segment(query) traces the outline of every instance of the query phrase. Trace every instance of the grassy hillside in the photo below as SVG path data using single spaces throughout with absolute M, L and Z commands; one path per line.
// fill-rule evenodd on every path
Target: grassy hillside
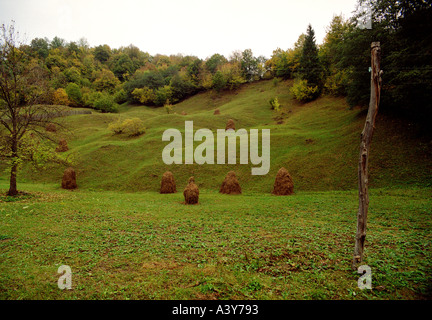
M 358 109 L 350 110 L 342 98 L 324 97 L 307 104 L 298 104 L 289 93 L 290 80 L 276 85 L 270 80 L 244 85 L 235 92 L 216 93 L 204 92 L 174 106 L 174 114 L 167 114 L 163 108 L 154 108 L 143 106 L 121 106 L 119 114 L 103 114 L 95 112 L 89 115 L 77 115 L 64 118 L 65 123 L 71 132 L 58 134 L 67 139 L 71 153 L 75 155 L 79 187 L 84 189 L 133 191 L 158 190 L 163 172 L 170 169 L 174 174 L 179 189 L 183 188 L 189 176 L 194 175 L 200 188 L 217 190 L 227 172 L 235 169 L 244 192 L 271 192 L 275 175 L 281 166 L 285 166 L 293 177 L 296 190 L 338 190 L 353 189 L 357 187 L 357 164 L 360 133 L 364 124 L 365 113 Z M 162 161 L 162 151 L 167 142 L 161 140 L 164 130 L 175 127 L 184 133 L 184 121 L 193 119 L 195 131 L 200 128 L 209 128 L 216 134 L 216 129 L 225 128 L 226 121 L 231 118 L 235 120 L 237 129 L 242 128 L 271 129 L 271 165 L 269 173 L 264 176 L 251 176 L 251 165 L 207 165 L 165 165 Z M 424 186 L 430 186 L 431 166 L 430 145 L 416 138 L 406 125 L 379 115 L 372 145 L 370 164 L 370 187 L 385 187 L 405 184 Z M 147 128 L 145 135 L 133 138 L 122 135 L 114 135 L 108 129 L 109 123 L 119 118 L 123 119 L 137 117 L 144 121 Z M 28 168 L 20 172 L 19 181 L 28 182 L 60 183 L 64 168 L 52 167 L 37 173 Z M 282 106 L 282 113 L 270 109 L 269 100 L 277 95 Z M 212 115 L 217 107 L 220 111 L 220 115 Z M 1 179 L 6 180 L 8 175 L 3 173 Z

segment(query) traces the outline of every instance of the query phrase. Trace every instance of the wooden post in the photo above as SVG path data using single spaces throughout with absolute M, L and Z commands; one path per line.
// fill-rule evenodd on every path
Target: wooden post
M 376 116 L 377 116 L 380 99 L 381 79 L 382 72 L 380 69 L 380 42 L 371 42 L 371 87 L 369 108 L 364 128 L 361 135 L 360 153 L 358 170 L 359 196 L 359 207 L 357 215 L 357 229 L 355 241 L 355 246 L 352 269 L 357 270 L 358 266 L 363 260 L 363 256 L 366 233 L 368 206 L 369 202 L 368 187 L 368 161 L 369 151 L 375 125 Z

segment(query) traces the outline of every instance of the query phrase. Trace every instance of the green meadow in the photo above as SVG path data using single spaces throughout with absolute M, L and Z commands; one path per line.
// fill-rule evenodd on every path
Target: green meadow
M 78 187 L 75 191 L 62 190 L 60 184 L 64 168 L 52 165 L 40 170 L 23 166 L 18 177 L 18 189 L 24 192 L 17 198 L 7 197 L 8 175 L 2 170 L 0 183 L 0 299 L 414 299 L 430 299 L 432 295 L 432 239 L 431 142 L 417 133 L 414 125 L 382 115 L 378 116 L 369 159 L 370 201 L 364 263 L 372 269 L 372 289 L 360 290 L 357 285 L 359 274 L 351 269 L 358 203 L 357 184 L 357 167 L 359 146 L 366 113 L 358 108 L 349 108 L 343 98 L 323 97 L 306 104 L 297 103 L 288 91 L 292 81 L 260 81 L 244 85 L 236 91 L 218 93 L 209 91 L 198 94 L 174 106 L 172 115 L 160 108 L 124 104 L 118 113 L 98 113 L 69 116 L 60 119 L 69 130 L 57 132 L 58 136 L 67 140 L 77 174 Z M 184 121 L 194 121 L 194 128 L 224 129 L 228 119 L 234 119 L 237 129 L 271 129 L 271 164 L 269 174 L 262 176 L 251 175 L 252 164 L 167 165 L 162 162 L 161 152 L 167 143 L 161 140 L 164 129 L 175 128 L 184 133 Z M 146 133 L 137 137 L 113 134 L 107 127 L 112 121 L 137 117 L 145 122 Z M 293 178 L 295 194 L 288 196 L 275 196 L 271 194 L 275 176 L 281 166 L 287 168 Z M 242 195 L 222 195 L 217 191 L 229 170 L 235 170 L 243 191 Z M 184 206 L 183 190 L 190 176 L 194 176 L 201 193 L 198 205 Z M 178 193 L 159 195 L 160 179 L 166 170 L 174 172 Z M 59 290 L 57 268 L 66 264 L 72 269 L 72 290 Z M 277 96 L 282 107 L 280 113 L 270 109 L 269 100 Z M 215 109 L 221 110 L 219 115 L 213 115 Z

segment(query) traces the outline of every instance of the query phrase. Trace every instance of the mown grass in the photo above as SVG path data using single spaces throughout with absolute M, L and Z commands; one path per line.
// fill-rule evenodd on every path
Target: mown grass
M 301 192 L 286 197 L 250 192 L 237 196 L 222 195 L 210 190 L 202 190 L 199 205 L 184 206 L 182 194 L 161 195 L 155 192 L 59 191 L 57 185 L 40 185 L 31 184 L 22 186 L 32 194 L 14 202 L 2 195 L 0 207 L 0 299 L 414 299 L 431 298 L 431 269 L 432 265 L 431 234 L 432 190 L 421 188 L 387 189 L 371 190 L 365 262 L 372 270 L 372 290 L 360 290 L 357 286 L 358 274 L 351 270 L 351 263 L 356 225 L 357 193 L 353 191 Z M 57 268 L 61 265 L 69 265 L 72 270 L 72 290 L 59 290 Z M 1 183 L 2 193 L 6 190 L 6 183 Z

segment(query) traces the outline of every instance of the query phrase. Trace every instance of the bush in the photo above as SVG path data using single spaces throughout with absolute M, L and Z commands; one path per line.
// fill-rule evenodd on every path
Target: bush
M 270 99 L 269 103 L 270 103 L 272 111 L 273 110 L 280 111 L 280 105 L 278 101 L 278 99 L 279 98 L 275 97 L 271 99 Z
M 170 114 L 172 112 L 173 108 L 173 107 L 169 102 L 169 101 L 168 99 L 164 106 L 165 110 L 167 113 L 168 114 Z
M 117 104 L 116 104 L 111 96 L 107 94 L 102 93 L 93 103 L 93 107 L 94 109 L 102 111 L 103 113 L 108 112 L 117 112 L 118 110 Z
M 111 123 L 108 127 L 109 130 L 113 131 L 114 134 L 119 134 L 124 133 L 128 135 L 129 136 L 138 136 L 144 133 L 145 133 L 146 129 L 142 120 L 138 118 L 132 118 L 130 119 L 126 119 L 122 121 L 121 120 L 117 120 L 116 122 Z
M 170 86 L 163 86 L 165 87 L 161 87 L 156 90 L 155 91 L 154 100 L 153 98 L 153 103 L 158 106 L 161 106 L 165 104 L 167 100 L 171 100 L 172 96 L 172 90 Z
M 124 89 L 120 89 L 114 94 L 113 98 L 116 103 L 119 104 L 123 103 L 127 101 L 127 95 Z
M 319 90 L 318 86 L 308 86 L 307 80 L 296 80 L 293 85 L 291 89 L 291 92 L 298 101 L 304 102 L 311 101 L 317 98 L 319 94 Z
M 76 83 L 72 83 L 72 82 L 68 84 L 66 88 L 66 92 L 70 101 L 72 102 L 71 104 L 76 107 L 81 106 L 83 102 L 82 99 L 82 93 L 80 88 Z
M 53 94 L 53 104 L 58 105 L 64 105 L 68 106 L 70 103 L 69 98 L 68 100 L 68 95 L 64 89 L 62 88 L 60 88 L 56 90 L 55 91 Z
M 326 78 L 324 85 L 324 89 L 325 93 L 335 96 L 345 96 L 347 91 L 346 89 L 349 81 L 348 76 L 348 72 L 345 70 L 341 70 L 332 74 Z

